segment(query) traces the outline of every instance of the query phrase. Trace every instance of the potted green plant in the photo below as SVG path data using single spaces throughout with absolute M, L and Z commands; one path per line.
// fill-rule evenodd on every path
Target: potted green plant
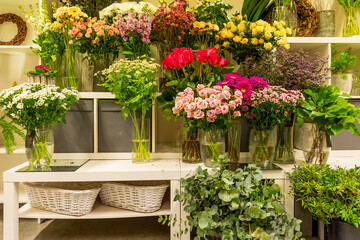
M 308 89 L 303 92 L 305 99 L 299 101 L 297 109 L 298 118 L 297 119 L 300 127 L 304 124 L 304 118 L 311 118 L 314 122 L 312 136 L 303 139 L 303 151 L 305 159 L 307 163 L 321 164 L 325 164 L 329 155 L 330 150 L 329 145 L 329 138 L 326 136 L 336 135 L 346 128 L 351 134 L 358 136 L 360 135 L 358 128 L 354 123 L 356 121 L 360 119 L 359 113 L 360 109 L 350 103 L 339 94 L 340 89 L 331 85 L 329 86 L 324 85 L 312 90 Z
M 346 51 L 340 52 L 337 51 L 334 44 L 332 44 L 331 47 L 331 58 L 332 76 L 331 81 L 333 85 L 339 87 L 341 93 L 345 93 L 350 94 L 352 87 L 353 78 L 353 74 L 351 72 L 350 68 L 356 65 L 357 61 L 357 57 L 356 56 L 351 54 L 351 48 L 347 49 Z
M 50 70 L 50 69 L 45 67 L 42 65 L 38 65 L 37 67 L 36 65 L 34 71 L 30 71 L 25 73 L 28 77 L 28 81 L 31 82 L 38 82 L 47 85 L 55 85 L 55 77 L 57 73 L 57 70 Z
M 239 168 L 235 171 L 227 170 L 225 166 L 215 169 L 210 172 L 206 169 L 198 167 L 194 175 L 180 180 L 181 184 L 183 188 L 181 192 L 177 191 L 174 200 L 180 201 L 185 206 L 184 210 L 189 214 L 186 221 L 186 225 L 189 229 L 184 231 L 192 230 L 196 232 L 196 239 L 214 237 L 225 240 L 242 239 L 299 239 L 302 234 L 299 230 L 301 221 L 286 213 L 281 202 L 282 197 L 280 187 L 270 181 L 263 181 L 263 176 L 261 170 L 252 163 L 243 169 Z M 160 217 L 159 221 L 165 223 L 170 219 L 167 217 Z M 231 160 L 227 159 L 223 162 L 228 162 Z M 172 222 L 178 220 L 173 218 Z
M 302 205 L 305 209 L 309 210 L 313 217 L 317 219 L 321 219 L 325 224 L 329 224 L 328 233 L 330 240 L 352 240 L 359 239 L 360 229 L 360 201 L 360 168 L 356 167 L 348 170 L 338 167 L 333 169 L 328 165 L 309 165 L 303 166 L 295 167 L 293 172 L 289 176 L 291 183 L 291 192 Z

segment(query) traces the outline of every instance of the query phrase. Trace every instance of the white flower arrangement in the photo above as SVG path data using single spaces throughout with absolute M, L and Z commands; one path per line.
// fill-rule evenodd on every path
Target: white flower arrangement
M 19 6 L 19 7 L 25 15 L 25 17 L 29 23 L 33 26 L 34 31 L 36 35 L 40 35 L 51 28 L 51 23 L 47 9 L 47 7 L 45 2 L 44 0 L 42 6 L 37 3 L 36 4 L 36 8 L 31 5 L 29 5 L 29 13 L 21 6 Z
M 105 19 L 109 17 L 112 18 L 119 14 L 123 15 L 127 15 L 130 10 L 131 10 L 139 14 L 145 12 L 149 12 L 153 14 L 154 14 L 157 8 L 157 7 L 150 3 L 146 2 L 138 2 L 140 3 L 132 2 L 126 2 L 122 3 L 114 3 L 100 11 L 99 13 L 100 19 L 104 20 Z

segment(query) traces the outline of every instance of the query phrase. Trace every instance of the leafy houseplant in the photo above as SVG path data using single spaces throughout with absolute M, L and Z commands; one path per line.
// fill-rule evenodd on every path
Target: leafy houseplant
M 146 135 L 145 116 L 147 112 L 152 106 L 158 88 L 154 77 L 158 69 L 159 65 L 153 62 L 153 60 L 139 59 L 132 60 L 126 59 L 121 59 L 109 67 L 101 72 L 105 77 L 105 81 L 102 85 L 115 94 L 117 100 L 119 101 L 116 103 L 123 105 L 121 110 L 125 119 L 130 115 L 132 121 L 134 125 L 135 134 L 132 140 L 133 153 L 132 158 L 133 162 L 145 162 L 150 160 L 149 150 L 150 146 L 149 136 Z M 140 111 L 140 121 L 137 120 L 137 111 Z
M 47 139 L 55 124 L 65 121 L 65 114 L 70 108 L 74 102 L 79 101 L 78 92 L 75 90 L 64 89 L 60 91 L 58 87 L 45 85 L 38 83 L 26 83 L 4 90 L 0 94 L 0 106 L 3 108 L 5 116 L 9 119 L 8 126 L 14 126 L 12 129 L 17 133 L 14 123 L 26 131 L 25 145 L 29 162 L 29 166 L 28 170 L 49 170 L 49 166 L 51 159 L 51 146 L 47 146 Z M 4 135 L 5 141 L 11 143 L 5 145 L 10 149 L 12 140 L 8 134 Z
M 309 148 L 307 149 L 303 149 L 306 162 L 311 163 L 325 164 L 329 153 L 324 151 L 326 145 L 326 135 L 336 135 L 346 128 L 351 134 L 358 136 L 360 135 L 358 128 L 354 123 L 360 119 L 359 113 L 360 109 L 351 104 L 345 99 L 339 95 L 339 89 L 331 85 L 329 86 L 321 86 L 313 90 L 308 89 L 303 92 L 305 99 L 299 102 L 297 110 L 298 117 L 297 119 L 300 126 L 302 126 L 304 122 L 304 118 L 308 117 L 314 121 L 313 138 Z
M 25 74 L 27 74 L 28 78 L 29 81 L 30 79 L 30 82 L 37 82 L 42 83 L 48 85 L 55 85 L 55 81 L 52 80 L 54 80 L 57 73 L 57 70 L 51 70 L 41 65 L 37 65 L 39 66 L 35 66 L 35 70 L 33 71 L 26 72 Z
M 328 165 L 305 165 L 307 166 L 295 167 L 293 172 L 289 176 L 291 183 L 291 191 L 293 195 L 297 197 L 297 201 L 301 202 L 302 206 L 310 212 L 314 218 L 323 220 L 325 224 L 330 224 L 335 219 L 339 219 L 358 228 L 360 227 L 360 168 L 358 167 L 348 169 L 344 169 L 339 167 L 333 168 Z M 358 239 L 358 235 L 354 238 L 354 239 Z
M 298 239 L 301 237 L 300 226 L 301 221 L 286 213 L 281 202 L 282 196 L 279 185 L 270 182 L 262 180 L 262 172 L 255 165 L 251 164 L 243 169 L 240 168 L 235 171 L 227 170 L 224 165 L 218 169 L 214 169 L 210 172 L 206 169 L 198 168 L 193 176 L 181 179 L 180 181 L 183 188 L 181 192 L 176 192 L 175 200 L 179 201 L 185 206 L 184 211 L 190 214 L 187 218 L 186 222 L 191 230 L 196 231 L 197 239 L 207 239 L 212 236 L 217 236 L 224 240 L 242 239 Z M 160 217 L 159 221 L 166 222 L 167 218 Z
M 340 88 L 342 92 L 344 92 L 348 94 L 350 94 L 352 86 L 352 73 L 348 69 L 356 65 L 357 61 L 357 59 L 356 55 L 352 55 L 351 52 L 351 48 L 350 48 L 345 51 L 339 53 L 336 49 L 334 44 L 332 44 L 331 47 L 331 54 L 332 80 L 332 84 Z

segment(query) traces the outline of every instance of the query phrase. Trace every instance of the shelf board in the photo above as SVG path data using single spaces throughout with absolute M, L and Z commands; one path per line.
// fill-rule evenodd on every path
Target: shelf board
M 98 202 L 94 203 L 93 211 L 86 215 L 82 216 L 73 216 L 60 214 L 38 209 L 31 207 L 29 203 L 26 204 L 20 208 L 19 213 L 19 218 L 30 218 L 53 219 L 99 219 L 122 218 L 126 218 L 141 217 L 154 216 L 167 215 L 171 214 L 170 206 L 170 202 L 166 201 L 158 211 L 151 213 L 143 213 L 122 209 L 106 206 Z
M 110 92 L 79 92 L 80 98 L 83 99 L 115 99 L 115 95 Z
M 30 48 L 31 47 L 39 49 L 39 46 L 35 45 L 25 45 L 15 46 L 4 45 L 0 46 L 0 54 L 3 55 L 35 55 Z

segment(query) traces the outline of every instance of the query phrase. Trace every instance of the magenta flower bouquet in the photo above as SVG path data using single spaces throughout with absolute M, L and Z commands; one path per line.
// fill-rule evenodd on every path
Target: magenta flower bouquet
M 219 138 L 223 137 L 221 131 L 217 130 L 226 130 L 230 125 L 229 120 L 240 117 L 240 111 L 238 110 L 241 105 L 243 100 L 242 93 L 239 91 L 232 92 L 228 86 L 215 86 L 211 88 L 207 88 L 200 83 L 194 91 L 190 88 L 186 88 L 183 92 L 179 92 L 175 100 L 175 105 L 172 110 L 175 115 L 184 116 L 189 120 L 196 122 L 196 127 L 203 130 L 204 142 L 200 141 L 200 148 L 201 156 L 207 166 L 215 166 L 211 163 L 217 162 L 221 154 L 225 154 L 225 146 L 224 142 L 219 146 Z

